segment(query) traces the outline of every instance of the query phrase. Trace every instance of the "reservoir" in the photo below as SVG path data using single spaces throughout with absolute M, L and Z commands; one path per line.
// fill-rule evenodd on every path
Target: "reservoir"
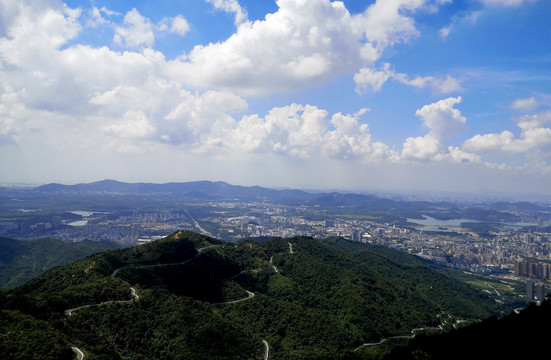
M 77 220 L 79 221 L 75 221 L 68 223 L 67 224 L 67 225 L 75 227 L 83 226 L 87 225 L 88 221 L 89 220 Z
M 67 211 L 70 213 L 82 216 L 83 217 L 88 217 L 94 214 L 94 212 L 86 211 Z
M 463 218 L 457 219 L 450 219 L 442 220 L 434 218 L 429 216 L 423 215 L 425 219 L 417 219 L 407 218 L 408 222 L 417 224 L 422 226 L 422 230 L 431 231 L 452 231 L 463 230 L 460 223 L 473 222 L 479 223 L 480 221 L 472 219 Z
M 472 219 L 463 218 L 459 219 L 450 219 L 442 220 L 427 216 L 423 215 L 425 219 L 415 219 L 407 218 L 408 222 L 414 223 L 425 226 L 443 226 L 460 227 L 461 223 L 470 222 L 480 222 L 480 221 Z

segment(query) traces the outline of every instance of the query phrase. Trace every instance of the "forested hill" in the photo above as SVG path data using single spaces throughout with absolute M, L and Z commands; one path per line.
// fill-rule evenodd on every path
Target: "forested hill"
M 269 359 L 372 358 L 369 349 L 353 350 L 365 343 L 376 342 L 386 337 L 411 334 L 411 329 L 438 325 L 442 313 L 467 319 L 488 317 L 494 310 L 494 301 L 463 283 L 446 278 L 409 255 L 386 248 L 350 242 L 339 238 L 323 240 L 301 237 L 287 239 L 275 238 L 260 242 L 227 243 L 194 233 L 181 231 L 159 241 L 138 247 L 108 251 L 53 269 L 17 288 L 0 292 L 0 333 L 4 335 L 0 347 L 0 358 L 13 358 L 15 354 L 44 359 L 71 359 L 75 357 L 71 345 L 84 352 L 87 359 L 262 359 L 269 350 Z
M 90 255 L 99 252 L 120 247 L 118 244 L 110 241 L 83 241 L 75 243 L 68 243 L 58 239 L 49 238 L 37 240 L 18 240 L 4 237 L 0 237 L 0 287 L 13 287 L 23 284 L 30 279 L 53 267 L 72 262 Z
M 428 336 L 417 336 L 406 348 L 396 348 L 387 358 L 392 359 L 408 360 L 421 359 L 442 360 L 469 359 L 527 359 L 546 358 L 550 352 L 545 347 L 549 340 L 549 324 L 551 320 L 551 300 L 549 297 L 539 306 L 532 302 L 526 309 L 521 310 L 518 314 L 514 312 L 500 319 L 491 317 L 473 325 L 450 332 Z

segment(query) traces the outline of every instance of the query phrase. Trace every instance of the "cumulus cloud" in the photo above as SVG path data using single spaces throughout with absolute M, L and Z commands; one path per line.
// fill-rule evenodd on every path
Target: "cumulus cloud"
M 378 1 L 361 14 L 351 15 L 341 2 L 278 0 L 279 10 L 262 21 L 242 22 L 233 36 L 223 42 L 196 47 L 186 56 L 168 62 L 162 53 L 151 48 L 159 31 L 187 34 L 190 24 L 180 15 L 155 24 L 134 9 L 125 14 L 121 24 L 114 25 L 109 16 L 119 16 L 104 9 L 93 11 L 97 26 L 104 25 L 115 27 L 115 42 L 133 51 L 114 51 L 107 47 L 95 47 L 71 43 L 83 29 L 79 19 L 81 12 L 56 3 L 51 8 L 36 0 L 36 8 L 26 2 L 0 1 L 11 17 L 2 17 L 0 44 L 0 143 L 27 141 L 30 133 L 33 139 L 48 139 L 48 146 L 60 148 L 60 153 L 77 153 L 73 149 L 86 148 L 91 158 L 98 147 L 128 154 L 142 152 L 170 153 L 175 161 L 184 156 L 199 153 L 235 159 L 237 154 L 258 155 L 304 164 L 314 160 L 338 163 L 398 163 L 402 160 L 447 160 L 453 162 L 480 162 L 480 157 L 463 148 L 448 146 L 448 139 L 464 129 L 465 119 L 454 107 L 462 98 L 449 98 L 419 109 L 417 115 L 429 130 L 427 136 L 406 138 L 401 155 L 382 142 L 373 140 L 369 126 L 360 118 L 368 112 L 365 108 L 354 114 L 331 113 L 317 106 L 296 104 L 274 108 L 265 114 L 244 114 L 249 106 L 243 95 L 267 94 L 318 84 L 341 74 L 357 73 L 354 79 L 362 91 L 378 91 L 389 79 L 420 88 L 431 88 L 435 93 L 459 90 L 459 81 L 449 77 L 413 77 L 393 71 L 390 65 L 374 66 L 388 46 L 411 39 L 418 34 L 410 15 L 429 1 Z M 526 138 L 544 138 L 541 124 L 530 125 L 535 119 L 524 119 Z M 387 13 L 389 18 L 383 21 L 378 18 Z
M 201 88 L 215 88 L 236 91 L 246 95 L 260 95 L 274 92 L 289 91 L 323 83 L 333 79 L 340 74 L 358 71 L 357 78 L 360 83 L 369 86 L 367 81 L 363 83 L 373 70 L 359 70 L 373 65 L 387 48 L 397 43 L 408 41 L 419 34 L 411 15 L 429 3 L 441 3 L 425 0 L 377 1 L 360 14 L 351 15 L 342 2 L 325 0 L 277 0 L 278 11 L 267 15 L 265 20 L 242 22 L 236 33 L 223 42 L 197 46 L 190 53 L 171 62 L 171 72 L 188 85 Z M 237 1 L 226 1 L 212 0 L 212 4 L 221 9 L 238 9 Z
M 454 108 L 454 106 L 462 101 L 462 97 L 460 96 L 455 98 L 451 97 L 432 104 L 426 105 L 416 111 L 416 115 L 420 117 L 423 122 L 423 125 L 430 129 L 429 134 L 434 137 L 440 140 L 444 140 L 453 136 L 459 132 L 464 130 L 466 119 L 458 109 Z
M 538 106 L 539 104 L 537 100 L 533 96 L 529 98 L 527 98 L 517 99 L 512 102 L 511 107 L 512 109 L 519 110 L 529 110 L 534 108 Z
M 60 48 L 79 33 L 78 12 L 63 8 L 51 12 L 49 26 L 42 26 L 43 41 L 35 46 L 16 46 L 26 40 L 24 30 L 0 41 L 0 53 L 20 70 L 10 73 L 11 80 L 24 79 L 13 88 L 14 97 L 25 107 L 39 111 L 58 111 L 67 114 L 78 114 L 81 121 L 88 121 L 105 136 L 120 138 L 124 146 L 112 148 L 127 151 L 138 148 L 132 141 L 144 141 L 169 144 L 203 152 L 227 149 L 240 152 L 274 154 L 300 159 L 319 157 L 368 161 L 385 159 L 398 162 L 399 155 L 383 143 L 372 140 L 368 125 L 359 120 L 367 112 L 366 108 L 353 115 L 332 114 L 315 106 L 295 104 L 272 109 L 265 117 L 254 114 L 235 119 L 249 107 L 243 98 L 229 91 L 211 90 L 194 93 L 185 89 L 181 59 L 167 62 L 163 54 L 147 47 L 153 43 L 153 24 L 134 9 L 126 14 L 118 33 L 125 46 L 146 46 L 139 52 L 115 52 L 105 47 L 97 48 L 81 45 Z M 197 64 L 225 65 L 221 77 L 243 76 L 243 86 L 249 89 L 248 81 L 258 76 L 261 81 L 269 73 L 282 88 L 288 86 L 289 78 L 299 84 L 317 77 L 328 76 L 334 63 L 352 69 L 358 61 L 368 63 L 377 60 L 382 42 L 403 41 L 403 34 L 394 39 L 371 43 L 358 40 L 367 35 L 355 27 L 366 18 L 352 17 L 342 3 L 319 0 L 304 3 L 292 0 L 281 0 L 279 11 L 264 21 L 242 24 L 235 35 L 226 42 L 194 49 L 188 57 L 209 56 L 204 62 L 197 60 Z M 266 38 L 278 44 L 275 48 L 254 46 Z M 257 69 L 249 67 L 262 59 L 268 59 L 265 68 Z M 398 76 L 385 64 L 381 72 L 385 76 Z M 5 133 L 14 134 L 13 125 L 6 122 L 3 127 Z M 288 59 L 278 66 L 269 62 L 281 58 L 283 53 Z M 28 26 L 41 22 L 37 12 Z M 229 66 L 246 69 L 251 72 L 230 71 Z M 164 23 L 167 31 L 177 17 Z M 27 90 L 26 81 L 33 81 L 33 87 Z M 439 127 L 431 123 L 433 136 Z M 35 61 L 36 54 L 40 55 L 39 67 Z M 274 51 L 273 56 L 266 56 L 265 51 Z M 414 11 L 411 3 L 407 9 Z M 400 7 L 389 10 L 401 11 Z M 279 72 L 273 70 L 279 66 Z
M 236 150 L 254 153 L 273 153 L 302 159 L 315 158 L 321 156 L 333 159 L 356 159 L 364 161 L 372 161 L 386 159 L 397 159 L 397 154 L 389 149 L 385 144 L 372 141 L 368 125 L 360 123 L 359 117 L 367 112 L 366 108 L 353 115 L 334 114 L 330 119 L 328 112 L 315 106 L 293 104 L 288 106 L 273 108 L 263 119 L 257 115 L 245 116 L 232 131 L 225 141 L 225 145 Z
M 413 37 L 418 36 L 419 32 L 416 28 L 413 19 L 405 14 L 409 11 L 413 11 L 425 5 L 425 1 L 415 0 L 403 0 L 391 1 L 377 0 L 375 3 L 368 7 L 366 11 L 357 18 L 358 24 L 365 33 L 365 37 L 371 42 L 375 43 L 379 47 L 383 48 L 399 42 L 403 42 L 407 41 Z
M 183 36 L 189 31 L 190 27 L 189 23 L 187 21 L 183 16 L 179 15 L 171 19 L 171 21 L 170 32 L 175 33 L 181 36 Z
M 498 170 L 507 170 L 511 169 L 507 165 L 483 161 L 483 158 L 471 148 L 463 146 L 462 147 L 448 146 L 448 140 L 457 134 L 465 130 L 466 118 L 454 106 L 462 101 L 461 97 L 455 98 L 451 97 L 432 104 L 426 105 L 416 111 L 416 115 L 422 120 L 424 126 L 428 128 L 429 132 L 424 137 L 410 137 L 405 140 L 400 158 L 404 162 L 410 162 L 411 160 L 425 162 L 436 162 L 456 164 L 470 164 Z
M 92 27 L 97 27 L 100 25 L 108 24 L 110 22 L 104 18 L 101 13 L 100 9 L 96 8 L 98 7 L 93 7 L 89 12 L 89 18 L 87 22 L 87 26 Z
M 101 130 L 106 133 L 114 136 L 126 138 L 145 138 L 149 137 L 155 133 L 155 129 L 151 124 L 149 120 L 143 112 L 134 110 L 128 110 L 124 115 L 122 120 L 116 123 L 103 126 Z
M 218 146 L 228 134 L 236 122 L 228 113 L 242 112 L 246 110 L 248 105 L 246 101 L 240 97 L 231 93 L 214 91 L 208 91 L 200 95 L 183 90 L 180 90 L 180 100 L 163 119 L 159 124 L 161 134 L 161 140 L 173 144 L 187 144 L 203 150 L 209 149 L 214 145 Z
M 248 16 L 246 11 L 242 8 L 237 0 L 207 0 L 207 2 L 213 5 L 217 9 L 230 13 L 235 14 L 235 19 L 234 21 L 236 26 L 238 26 L 242 23 L 248 21 Z
M 155 26 L 155 30 L 161 32 L 168 32 L 176 34 L 181 36 L 185 36 L 190 29 L 190 26 L 187 20 L 181 15 L 177 15 L 176 17 L 170 18 L 165 18 Z
M 246 101 L 237 95 L 216 91 L 194 94 L 184 88 L 180 82 L 173 80 L 166 70 L 167 63 L 163 54 L 147 47 L 139 52 L 115 52 L 106 47 L 96 48 L 84 45 L 63 46 L 76 37 L 82 28 L 77 20 L 81 12 L 62 6 L 55 9 L 30 8 L 19 2 L 19 7 L 14 10 L 15 17 L 8 26 L 9 36 L 0 38 L 0 94 L 2 101 L 0 108 L 2 142 L 12 141 L 25 131 L 47 132 L 54 128 L 90 132 L 86 137 L 108 138 L 112 141 L 125 142 L 125 150 L 136 148 L 131 141 L 142 141 L 166 143 L 177 145 L 184 143 L 196 145 L 213 133 L 224 123 L 224 129 L 229 129 L 234 121 L 227 113 L 243 112 L 247 107 Z M 124 22 L 130 29 L 132 24 L 146 25 L 149 30 L 151 22 L 140 15 L 135 9 L 126 14 Z M 125 45 L 149 44 L 152 37 L 135 37 L 130 32 L 124 33 Z M 175 17 L 167 23 L 173 27 L 184 18 Z M 65 132 L 60 130 L 56 137 L 61 137 Z
M 361 94 L 367 92 L 377 92 L 381 90 L 385 82 L 394 74 L 389 70 L 390 64 L 386 63 L 382 71 L 375 70 L 371 68 L 362 68 L 355 74 L 353 79 L 356 84 L 356 92 Z
M 123 25 L 115 27 L 115 33 L 113 41 L 116 44 L 133 48 L 138 48 L 143 46 L 152 47 L 155 40 L 152 24 L 150 20 L 144 17 L 134 8 L 126 14 L 124 18 Z
M 462 101 L 462 97 L 451 97 L 432 104 L 426 105 L 416 111 L 416 115 L 420 118 L 424 126 L 429 129 L 428 134 L 423 137 L 411 137 L 407 138 L 403 145 L 401 156 L 404 159 L 427 160 L 431 159 L 440 160 L 448 157 L 451 155 L 453 159 L 461 161 L 465 159 L 469 161 L 474 159 L 474 157 L 447 146 L 447 140 L 465 129 L 466 118 L 454 106 Z
M 520 130 L 520 136 L 516 137 L 512 132 L 506 130 L 500 133 L 486 134 L 482 135 L 478 134 L 465 141 L 461 147 L 467 150 L 475 152 L 486 153 L 511 154 L 522 154 L 532 150 L 549 147 L 551 144 L 551 128 L 544 126 L 551 122 L 551 110 L 536 114 L 523 116 L 517 119 L 517 125 Z
M 462 90 L 461 82 L 449 75 L 444 78 L 439 78 L 432 76 L 426 76 L 424 77 L 418 76 L 412 79 L 406 74 L 394 72 L 389 63 L 385 63 L 380 71 L 370 68 L 361 68 L 354 76 L 354 80 L 356 84 L 356 92 L 362 94 L 366 92 L 377 92 L 381 90 L 385 82 L 391 79 L 406 85 L 418 88 L 424 88 L 429 87 L 436 94 L 444 94 Z

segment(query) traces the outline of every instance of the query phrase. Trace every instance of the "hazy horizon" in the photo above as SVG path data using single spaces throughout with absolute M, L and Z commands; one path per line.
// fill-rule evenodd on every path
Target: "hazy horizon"
M 275 190 L 298 190 L 313 193 L 327 193 L 334 192 L 346 194 L 373 195 L 384 198 L 417 201 L 442 201 L 463 202 L 465 203 L 502 201 L 513 202 L 524 201 L 547 204 L 551 203 L 551 195 L 543 195 L 539 193 L 517 193 L 493 191 L 487 192 L 463 191 L 427 190 L 405 189 L 398 190 L 356 189 L 328 188 L 303 188 L 279 186 L 264 186 L 256 184 L 247 185 L 236 183 L 230 183 L 223 180 L 206 180 L 206 179 L 186 181 L 158 182 L 145 182 L 141 181 L 131 182 L 126 182 L 115 179 L 102 179 L 97 181 L 68 183 L 53 182 L 49 183 L 10 183 L 4 184 L 0 183 L 0 187 L 15 189 L 31 189 L 46 185 L 56 184 L 69 186 L 96 183 L 104 181 L 113 181 L 131 184 L 147 184 L 162 185 L 171 183 L 202 182 L 223 182 L 233 186 L 253 187 L 258 186 Z
M 551 195 L 551 45 L 549 41 L 551 2 L 542 0 L 422 0 L 372 1 L 288 0 L 264 1 L 244 0 L 164 1 L 61 0 L 0 1 L 0 184 L 87 183 L 103 179 L 159 183 L 207 180 L 247 186 L 364 192 L 445 192 L 518 196 Z

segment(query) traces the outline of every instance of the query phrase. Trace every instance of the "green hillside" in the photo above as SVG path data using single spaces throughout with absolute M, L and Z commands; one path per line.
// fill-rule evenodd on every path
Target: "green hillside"
M 445 333 L 428 336 L 418 336 L 405 348 L 396 349 L 387 356 L 388 360 L 395 359 L 407 360 L 420 359 L 444 360 L 457 359 L 519 359 L 546 358 L 550 352 L 545 347 L 549 339 L 548 325 L 551 321 L 551 299 L 547 298 L 539 307 L 534 302 L 518 313 L 513 312 L 502 318 L 491 317 L 473 325 Z
M 91 241 L 83 241 L 76 243 L 69 243 L 56 239 L 48 238 L 29 241 L 18 240 L 4 237 L 0 237 L 0 287 L 14 287 L 23 284 L 30 279 L 53 267 L 61 265 L 78 260 L 95 253 L 119 247 L 116 243 L 108 241 L 97 242 Z
M 389 336 L 410 335 L 412 329 L 440 324 L 440 314 L 467 319 L 483 319 L 496 311 L 493 300 L 463 283 L 441 275 L 411 256 L 386 248 L 351 242 L 336 238 L 323 240 L 301 237 L 287 239 L 275 238 L 260 242 L 227 243 L 190 232 L 178 232 L 162 240 L 138 247 L 110 251 L 53 269 L 17 288 L 0 293 L 2 313 L 1 332 L 6 335 L 0 349 L 0 357 L 4 358 L 15 351 L 37 357 L 40 347 L 29 346 L 34 342 L 57 344 L 58 358 L 69 358 L 66 349 L 76 345 L 90 359 L 262 359 L 268 343 L 270 359 L 356 358 L 376 358 L 378 350 L 367 348 L 354 352 L 357 347 Z M 15 335 L 9 330 L 14 319 L 27 319 L 30 325 Z M 41 329 L 49 335 L 40 341 Z

